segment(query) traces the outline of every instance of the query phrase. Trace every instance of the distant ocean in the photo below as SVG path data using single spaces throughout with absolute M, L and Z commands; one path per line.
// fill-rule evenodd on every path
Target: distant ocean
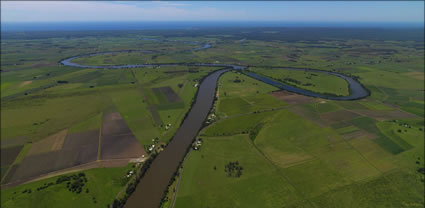
M 423 28 L 425 23 L 372 23 L 352 22 L 346 23 L 310 22 L 262 22 L 258 21 L 230 22 L 229 21 L 223 22 L 212 22 L 206 21 L 204 22 L 42 22 L 44 23 L 39 22 L 33 23 L 29 22 L 23 23 L 13 23 L 1 22 L 1 28 L 2 32 L 11 31 L 67 31 L 90 30 L 154 30 L 161 29 L 159 30 L 172 29 L 193 29 L 212 28 L 235 27 L 337 27 L 354 28 L 358 27 L 367 28 Z

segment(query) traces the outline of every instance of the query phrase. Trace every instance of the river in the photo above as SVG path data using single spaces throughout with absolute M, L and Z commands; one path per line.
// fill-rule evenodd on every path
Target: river
M 170 180 L 177 169 L 180 162 L 184 157 L 193 140 L 202 126 L 209 112 L 212 107 L 216 91 L 217 81 L 220 75 L 229 70 L 230 69 L 223 69 L 214 72 L 205 78 L 200 85 L 195 102 L 189 112 L 187 116 L 171 141 L 168 145 L 155 159 L 138 185 L 135 191 L 128 200 L 125 207 L 131 208 L 136 207 L 156 208 L 159 207 L 163 194 L 167 187 Z
M 325 73 L 342 78 L 348 83 L 350 94 L 347 96 L 335 96 L 322 94 L 299 88 L 280 82 L 274 80 L 270 78 L 257 74 L 253 72 L 245 72 L 245 74 L 251 77 L 284 90 L 308 96 L 322 98 L 332 100 L 355 100 L 363 98 L 369 96 L 369 91 L 364 87 L 356 80 L 350 77 L 336 72 L 326 71 L 314 69 L 310 69 L 292 68 L 282 67 L 282 70 L 298 70 Z M 235 70 L 244 70 L 248 67 L 239 65 L 229 64 L 203 63 L 185 63 L 141 64 L 112 65 L 99 66 L 78 64 L 71 61 L 77 58 L 109 54 L 116 53 L 127 53 L 133 51 L 114 51 L 112 52 L 105 52 L 90 54 L 76 56 L 67 58 L 60 61 L 61 64 L 68 66 L 82 68 L 109 69 L 134 68 L 152 67 L 167 66 L 194 66 L 217 67 L 226 67 L 231 68 Z M 211 47 L 210 44 L 206 46 L 194 49 L 192 50 L 205 49 Z M 152 51 L 140 51 L 147 53 L 152 53 Z
M 77 64 L 71 61 L 80 57 L 92 56 L 115 53 L 131 52 L 129 51 L 116 51 L 114 52 L 107 52 L 83 55 L 67 58 L 60 61 L 61 64 L 72 67 L 87 68 L 112 69 L 148 67 L 165 66 L 176 66 L 180 65 L 191 66 L 224 67 L 224 69 L 217 70 L 205 77 L 199 87 L 196 98 L 189 112 L 173 138 L 166 148 L 156 157 L 136 188 L 135 192 L 130 196 L 125 206 L 127 208 L 134 208 L 138 207 L 149 208 L 155 208 L 159 207 L 164 191 L 167 189 L 168 184 L 184 157 L 193 140 L 198 133 L 209 112 L 212 107 L 215 96 L 218 78 L 224 73 L 230 70 L 239 70 L 251 77 L 282 89 L 292 92 L 309 96 L 335 100 L 352 100 L 364 98 L 369 95 L 368 90 L 363 87 L 359 82 L 348 76 L 334 72 L 323 71 L 312 69 L 288 69 L 291 70 L 303 70 L 326 73 L 339 77 L 347 81 L 351 93 L 347 96 L 332 96 L 324 95 L 281 83 L 269 78 L 249 71 L 244 70 L 248 67 L 238 65 L 228 64 L 196 63 L 175 63 L 153 64 L 136 64 L 108 66 L 94 66 Z M 151 51 L 143 51 L 148 53 Z M 204 48 L 209 48 L 209 45 Z
M 315 97 L 332 100 L 357 100 L 369 96 L 369 91 L 364 87 L 356 80 L 350 77 L 335 72 L 318 70 L 316 69 L 311 69 L 289 68 L 282 68 L 282 70 L 291 70 L 304 71 L 324 73 L 339 77 L 343 79 L 348 83 L 349 89 L 349 96 L 339 96 L 327 95 L 314 92 L 304 89 L 298 88 L 294 86 L 279 82 L 265 76 L 260 75 L 253 72 L 246 72 L 245 74 L 251 77 L 284 90 L 308 96 Z

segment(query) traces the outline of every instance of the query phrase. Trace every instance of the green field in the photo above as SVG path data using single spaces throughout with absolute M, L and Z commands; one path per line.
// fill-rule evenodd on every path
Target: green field
M 62 59 L 83 54 L 132 50 L 127 52 L 77 58 L 74 62 L 89 65 L 114 65 L 156 63 L 216 63 L 249 66 L 249 71 L 304 89 L 324 94 L 344 96 L 349 94 L 347 81 L 324 73 L 287 69 L 292 68 L 307 68 L 338 72 L 355 78 L 371 92 L 368 98 L 352 101 L 334 101 L 283 93 L 277 88 L 254 79 L 237 70 L 226 72 L 219 78 L 215 102 L 207 123 L 197 136 L 203 139 L 201 150 L 191 150 L 186 158 L 179 186 L 173 183 L 162 207 L 169 205 L 176 196 L 175 207 L 350 207 L 424 207 L 424 159 L 424 60 L 423 35 L 418 39 L 415 31 L 355 30 L 324 29 L 317 32 L 303 28 L 293 30 L 276 28 L 269 32 L 261 28 L 245 29 L 129 31 L 74 31 L 2 33 L 1 80 L 1 147 L 2 153 L 1 176 L 2 186 L 14 173 L 14 168 L 22 163 L 36 143 L 64 131 L 70 134 L 79 134 L 101 129 L 104 116 L 115 111 L 119 113 L 145 151 L 154 143 L 167 144 L 173 137 L 191 106 L 202 78 L 221 67 L 174 66 L 116 69 L 72 68 L 57 63 Z M 66 183 L 56 184 L 61 173 L 46 179 L 10 187 L 1 187 L 1 207 L 105 207 L 125 193 L 128 171 L 137 169 L 128 165 L 123 167 L 97 168 L 84 171 L 88 181 L 80 194 L 68 191 Z M 207 42 L 213 47 L 203 50 L 190 50 Z M 55 184 L 40 190 L 36 189 L 50 183 Z
M 299 105 L 277 105 L 272 102 L 263 102 L 262 108 L 271 110 L 258 113 L 246 98 L 258 92 L 250 89 L 252 85 L 244 75 L 230 73 L 220 77 L 219 98 L 216 102 L 218 115 L 222 115 L 218 120 L 203 130 L 200 135 L 205 142 L 199 151 L 191 151 L 185 163 L 177 195 L 176 207 L 336 207 L 419 207 L 424 205 L 423 190 L 423 175 L 416 170 L 423 165 L 423 135 L 422 118 L 402 120 L 388 118 L 384 121 L 376 121 L 374 112 L 394 112 L 394 107 L 386 104 L 382 100 L 370 99 L 358 101 L 325 101 L 318 99 L 309 104 Z M 359 117 L 345 121 L 328 123 L 327 119 L 331 114 L 342 110 L 347 110 L 360 113 L 366 112 L 368 116 Z M 237 160 L 243 168 L 243 174 L 238 178 L 227 177 L 224 169 L 226 164 Z M 270 90 L 265 90 L 257 96 L 267 101 L 271 96 Z M 319 83 L 330 84 L 321 89 L 334 89 L 330 79 Z M 237 78 L 246 81 L 232 82 Z M 406 122 L 411 127 L 403 127 Z M 368 139 L 373 135 L 377 135 L 373 139 Z M 262 89 L 260 83 L 258 89 Z
M 220 99 L 218 100 L 217 105 L 218 115 L 229 116 L 245 113 L 251 113 L 257 111 L 261 111 L 284 107 L 287 105 L 269 94 L 269 93 L 278 89 L 237 72 L 231 72 L 223 75 L 219 82 L 218 95 Z M 234 80 L 241 80 L 239 82 Z
M 1 200 L 1 206 L 4 207 L 54 207 L 58 206 L 65 207 L 106 207 L 106 205 L 111 204 L 118 193 L 124 189 L 128 179 L 125 176 L 129 170 L 135 169 L 130 166 L 119 168 L 105 168 L 93 169 L 82 172 L 86 174 L 87 181 L 84 185 L 81 193 L 72 192 L 68 190 L 66 182 L 58 184 L 55 183 L 60 176 L 58 176 L 7 189 L 2 191 Z M 52 185 L 40 190 L 36 190 L 50 183 L 54 183 Z M 22 193 L 26 190 L 31 190 L 31 192 Z M 74 175 L 72 174 L 64 174 L 67 175 Z
M 344 207 L 351 204 L 362 207 L 383 207 L 392 206 L 399 207 L 406 203 L 420 205 L 424 203 L 422 193 L 424 191 L 422 182 L 418 181 L 421 176 L 413 165 L 407 169 L 393 161 L 404 163 L 409 161 L 414 164 L 412 157 L 422 157 L 417 153 L 422 151 L 423 141 L 419 135 L 407 137 L 416 142 L 415 154 L 409 151 L 395 156 L 388 155 L 385 151 L 368 139 L 359 138 L 354 140 L 346 141 L 330 128 L 324 129 L 285 110 L 280 110 L 263 126 L 253 142 L 247 134 L 237 134 L 215 137 L 203 137 L 204 143 L 200 151 L 192 151 L 184 165 L 183 175 L 178 193 L 176 207 L 200 206 L 221 207 L 225 206 L 238 207 L 275 207 L 280 206 L 297 207 L 301 205 L 308 207 Z M 224 169 L 225 164 L 231 161 L 239 161 L 243 168 L 243 174 L 239 179 L 226 176 Z M 217 127 L 212 126 L 206 129 L 206 133 Z M 227 120 L 217 122 L 224 125 Z M 399 192 L 401 188 L 409 193 Z M 379 200 L 374 200 L 376 195 L 380 196 Z M 408 159 L 404 154 L 411 155 Z M 360 191 L 365 188 L 368 192 Z M 246 120 L 241 117 L 240 122 Z M 308 128 L 308 132 L 302 130 Z
M 280 69 L 251 68 L 251 70 L 257 73 L 270 77 L 274 79 L 300 88 L 309 90 L 314 92 L 331 94 L 339 96 L 345 96 L 349 95 L 349 91 L 348 84 L 344 79 L 331 75 L 323 73 L 317 72 L 300 71 Z

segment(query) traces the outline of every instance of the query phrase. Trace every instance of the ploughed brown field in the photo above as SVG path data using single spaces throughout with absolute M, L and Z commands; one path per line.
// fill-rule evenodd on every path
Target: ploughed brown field
M 102 134 L 101 149 L 100 160 L 114 159 L 135 158 L 143 157 L 141 156 L 146 154 L 134 135 L 126 123 L 118 112 L 114 112 L 109 114 L 105 115 L 102 127 Z
M 1 178 L 3 178 L 7 171 L 10 165 L 13 164 L 14 161 L 23 147 L 23 145 L 19 145 L 15 146 L 4 148 L 1 149 Z
M 349 133 L 343 135 L 342 137 L 347 140 L 357 138 L 363 137 L 362 138 L 374 139 L 378 136 L 376 134 L 368 132 L 364 130 L 359 130 L 357 131 L 356 131 Z
M 275 91 L 277 92 L 273 92 L 272 95 L 281 100 L 289 104 L 303 104 L 313 102 L 314 98 L 309 97 L 302 95 L 300 95 L 286 91 Z
M 417 118 L 420 118 L 416 115 L 412 114 L 398 110 L 383 111 L 371 110 L 356 110 L 353 112 L 355 112 L 362 115 L 373 118 L 379 121 L 394 119 Z
M 28 155 L 34 155 L 52 151 L 61 150 L 63 146 L 65 139 L 67 135 L 67 129 L 65 129 L 44 139 L 33 144 L 31 149 L 30 150 L 27 154 Z
M 20 137 L 16 137 L 11 139 L 2 139 L 1 142 L 1 147 L 2 149 L 14 146 L 24 145 L 25 143 L 28 139 L 28 137 L 24 136 L 18 136 Z
M 360 115 L 346 110 L 337 110 L 339 111 L 325 113 L 321 114 L 321 116 L 322 118 L 331 122 L 338 122 L 351 120 L 355 118 L 360 117 Z
M 118 112 L 115 112 L 105 115 L 102 127 L 102 132 L 99 132 L 100 129 L 92 130 L 84 132 L 68 134 L 66 129 L 56 133 L 38 142 L 33 144 L 25 158 L 18 164 L 14 164 L 1 184 L 12 184 L 17 185 L 21 183 L 43 177 L 49 174 L 55 173 L 73 168 L 84 167 L 89 164 L 99 164 L 89 167 L 110 167 L 123 166 L 127 165 L 130 159 L 139 158 L 146 154 L 126 123 Z M 2 164 L 11 165 L 22 147 L 22 146 L 6 148 L 7 151 L 2 151 Z M 108 161 L 112 159 L 120 159 L 116 161 Z M 100 155 L 99 152 L 99 143 L 100 145 Z M 3 154 L 7 154 L 3 158 Z
M 30 154 L 25 157 L 21 164 L 17 165 L 16 171 L 10 179 L 10 181 L 4 181 L 4 183 L 23 181 L 26 179 L 33 179 L 39 176 L 52 172 L 73 167 L 76 166 L 94 161 L 97 159 L 98 140 L 99 130 L 94 130 L 86 132 L 67 135 L 62 149 L 54 151 L 47 151 L 39 153 Z M 40 147 L 36 145 L 30 149 Z M 9 171 L 8 177 L 12 174 Z M 31 150 L 30 150 L 30 152 L 36 152 Z
M 20 146 L 15 146 L 1 149 L 1 165 L 3 166 L 7 166 L 12 164 L 16 157 L 22 149 L 23 145 L 18 145 Z
M 320 115 L 316 113 L 313 113 L 306 108 L 305 108 L 302 106 L 294 105 L 287 109 L 289 110 L 289 111 L 298 115 L 308 120 L 313 122 L 318 125 L 324 127 L 328 127 L 326 126 L 330 125 L 330 122 L 326 120 L 320 118 Z
M 159 114 L 155 106 L 156 105 L 150 104 L 149 105 L 149 109 L 155 122 L 155 124 L 160 125 L 162 125 L 162 122 Z
M 180 98 L 174 91 L 171 87 L 167 86 L 166 87 L 154 88 L 153 89 L 154 93 L 162 93 L 166 97 L 168 102 L 170 103 L 181 102 L 182 100 Z

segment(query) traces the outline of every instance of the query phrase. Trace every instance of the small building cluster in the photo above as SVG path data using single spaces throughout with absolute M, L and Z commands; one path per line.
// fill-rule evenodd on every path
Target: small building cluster
M 403 131 L 402 129 L 398 129 L 397 131 L 398 133 L 407 132 L 407 129 L 412 129 L 412 126 L 410 124 L 406 123 L 402 123 L 400 122 L 399 124 L 398 120 L 393 120 L 389 122 L 392 122 L 397 123 L 400 127 L 404 127 Z M 423 131 L 423 130 L 420 126 L 418 129 L 419 131 Z
M 148 147 L 148 151 L 149 153 L 153 151 L 155 147 L 155 144 L 153 144 Z
M 203 142 L 202 138 L 200 138 L 196 140 L 195 141 L 192 146 L 193 150 L 200 150 L 200 146 L 201 147 Z
M 212 113 L 208 115 L 206 122 L 206 124 L 209 124 L 215 121 L 216 117 L 217 116 L 213 113 Z
M 126 176 L 127 178 L 131 177 L 134 173 L 134 171 L 132 170 L 128 172 Z
M 148 147 L 144 147 L 147 149 L 147 153 L 159 153 L 164 150 L 164 148 L 168 145 L 164 142 L 159 142 L 159 138 L 157 137 L 154 139 L 152 139 L 153 144 L 149 145 L 146 146 Z M 142 159 L 143 158 L 146 156 L 142 155 Z
M 149 153 L 150 153 L 154 151 L 156 146 L 157 143 L 158 145 L 159 139 L 157 136 L 156 138 L 152 139 L 153 144 L 149 145 L 148 144 L 147 151 Z

